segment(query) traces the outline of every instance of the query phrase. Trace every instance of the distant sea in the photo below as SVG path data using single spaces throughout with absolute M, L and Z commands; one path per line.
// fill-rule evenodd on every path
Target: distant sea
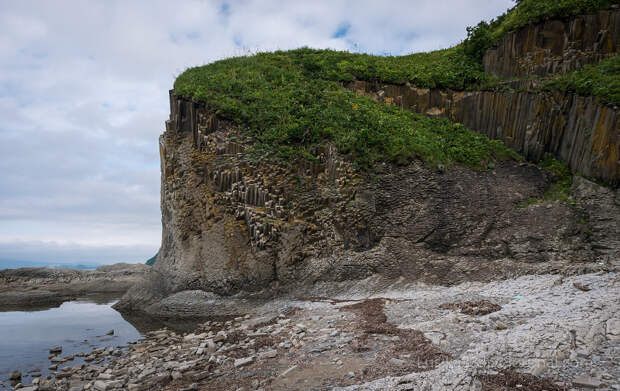
M 24 261 L 0 260 L 0 270 L 5 269 L 13 269 L 25 267 L 38 267 L 61 268 L 67 268 L 87 270 L 93 270 L 102 265 L 98 264 L 90 264 L 68 263 L 56 263 L 46 262 Z

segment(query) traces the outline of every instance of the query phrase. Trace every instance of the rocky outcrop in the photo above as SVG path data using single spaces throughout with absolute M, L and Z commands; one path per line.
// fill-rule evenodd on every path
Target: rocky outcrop
M 401 277 L 433 283 L 450 284 L 468 280 L 485 280 L 516 274 L 598 268 L 592 261 L 604 255 L 588 237 L 588 226 L 580 223 L 587 216 L 577 209 L 561 203 L 540 203 L 520 208 L 525 201 L 542 196 L 553 179 L 545 171 L 529 163 L 499 162 L 493 170 L 479 172 L 453 166 L 443 173 L 416 160 L 407 166 L 382 165 L 370 177 L 358 172 L 329 145 L 319 151 L 320 160 L 312 163 L 303 161 L 274 163 L 248 152 L 253 142 L 242 129 L 212 115 L 204 104 L 182 99 L 171 93 L 171 117 L 160 140 L 162 176 L 162 248 L 146 282 L 131 289 L 117 307 L 122 310 L 140 310 L 161 315 L 174 313 L 173 303 L 183 307 L 183 299 L 169 299 L 185 291 L 206 291 L 215 294 L 211 302 L 222 296 L 295 289 L 322 281 L 338 281 L 359 279 L 378 274 L 391 278 Z M 617 215 L 617 206 L 610 209 Z
M 583 386 L 620 389 L 620 367 L 616 361 L 620 351 L 620 277 L 611 273 L 598 273 L 567 277 L 553 275 L 527 276 L 484 284 L 467 283 L 451 287 L 430 286 L 399 281 L 381 281 L 375 277 L 356 282 L 320 284 L 314 289 L 324 297 L 303 297 L 299 293 L 237 309 L 236 315 L 223 319 L 209 319 L 184 332 L 163 329 L 149 332 L 136 343 L 106 349 L 82 345 L 82 352 L 62 359 L 68 363 L 47 375 L 31 382 L 41 390 L 93 389 L 162 390 L 237 390 L 241 389 L 296 390 L 438 390 L 477 391 L 483 389 L 497 389 L 506 384 L 519 384 L 513 390 L 561 390 Z M 456 309 L 464 302 L 486 303 L 493 308 L 474 313 Z M 88 365 L 72 361 L 83 357 Z M 327 296 L 336 289 L 341 290 L 337 296 Z M 508 374 L 512 383 L 501 381 Z M 589 290 L 580 290 L 575 286 L 587 286 Z M 62 358 L 51 354 L 52 361 Z
M 144 265 L 119 263 L 114 265 L 102 266 L 94 270 L 85 270 L 41 268 L 25 268 L 0 270 L 0 311 L 16 309 L 31 309 L 35 307 L 46 307 L 59 305 L 63 302 L 80 296 L 98 294 L 112 294 L 118 297 L 125 293 L 129 288 L 143 278 L 149 267 Z
M 419 89 L 408 85 L 386 85 L 359 81 L 351 84 L 350 88 L 379 100 L 417 112 L 433 116 L 443 116 L 460 123 L 493 139 L 498 139 L 523 154 L 526 159 L 537 163 L 546 152 L 567 163 L 572 170 L 585 176 L 599 179 L 617 185 L 620 181 L 620 113 L 617 107 L 611 107 L 598 103 L 595 98 L 569 94 L 555 94 L 524 92 L 506 92 L 484 91 L 458 92 L 446 90 Z
M 483 60 L 485 71 L 496 76 L 508 78 L 534 75 L 539 76 L 546 76 L 558 73 L 566 73 L 580 68 L 584 65 L 595 63 L 620 51 L 620 10 L 616 4 L 615 8 L 599 11 L 595 14 L 578 16 L 565 20 L 552 19 L 541 23 L 528 25 L 502 37 L 499 43 L 485 54 Z
M 161 170 L 162 246 L 156 262 L 145 282 L 131 289 L 116 308 L 169 316 L 173 314 L 197 315 L 194 299 L 208 292 L 208 304 L 200 310 L 229 313 L 218 305 L 219 297 L 235 295 L 239 297 L 302 289 L 322 281 L 358 280 L 373 275 L 443 284 L 501 278 L 515 274 L 557 272 L 567 273 L 616 267 L 618 229 L 610 228 L 620 217 L 617 192 L 580 178 L 569 202 L 530 202 L 543 196 L 555 178 L 532 163 L 497 162 L 490 171 L 477 171 L 451 166 L 445 173 L 416 160 L 405 166 L 379 165 L 371 175 L 357 171 L 331 144 L 316 147 L 317 161 L 274 162 L 262 158 L 249 132 L 218 116 L 204 103 L 180 98 L 170 91 L 170 118 L 160 139 Z M 615 186 L 620 182 L 620 115 L 617 108 L 600 104 L 592 97 L 543 93 L 488 91 L 461 92 L 420 89 L 411 86 L 355 82 L 349 88 L 384 102 L 431 116 L 443 116 L 509 145 L 534 163 L 548 153 L 567 163 L 573 171 Z M 620 21 L 618 8 L 591 15 L 527 26 L 505 38 L 484 57 L 487 70 L 501 76 L 546 75 L 569 70 L 617 53 Z M 512 84 L 521 88 L 531 88 L 536 82 L 523 77 Z

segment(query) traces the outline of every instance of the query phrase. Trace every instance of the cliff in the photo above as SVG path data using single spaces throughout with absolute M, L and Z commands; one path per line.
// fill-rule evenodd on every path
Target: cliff
M 602 187 L 582 178 L 575 184 L 574 197 L 582 197 L 583 185 L 597 198 L 596 210 L 576 208 L 560 202 L 541 202 L 528 206 L 519 206 L 534 198 L 541 198 L 554 179 L 551 174 L 535 165 L 516 161 L 498 162 L 492 171 L 476 171 L 456 166 L 443 173 L 416 161 L 403 167 L 384 163 L 373 176 L 364 176 L 332 148 L 325 148 L 318 162 L 311 163 L 301 160 L 287 164 L 253 160 L 245 151 L 251 147 L 251 141 L 239 127 L 210 113 L 206 105 L 178 97 L 171 91 L 171 116 L 160 142 L 162 177 L 162 246 L 148 281 L 131 289 L 117 308 L 124 310 L 142 310 L 153 314 L 174 313 L 171 307 L 189 305 L 184 301 L 176 302 L 179 292 L 196 290 L 212 292 L 213 297 L 298 290 L 321 281 L 341 281 L 361 279 L 374 275 L 443 284 L 474 280 L 487 280 L 523 274 L 564 271 L 568 273 L 610 267 L 619 247 L 617 227 L 610 230 L 608 217 L 618 216 L 617 191 L 601 198 Z M 587 222 L 599 215 L 597 223 Z
M 587 64 L 592 64 L 620 52 L 620 12 L 616 4 L 613 9 L 601 10 L 592 14 L 563 19 L 551 19 L 539 24 L 531 24 L 503 36 L 496 46 L 486 52 L 483 59 L 484 70 L 493 75 L 506 78 L 529 76 L 533 75 L 542 77 L 560 73 L 566 73 L 580 68 Z
M 287 292 L 321 294 L 321 282 L 354 281 L 372 276 L 447 285 L 468 281 L 486 281 L 518 275 L 544 273 L 577 273 L 618 268 L 620 194 L 617 187 L 608 188 L 583 177 L 563 178 L 535 164 L 548 154 L 557 157 L 575 172 L 615 186 L 619 181 L 618 109 L 591 96 L 555 92 L 490 90 L 455 91 L 456 81 L 434 73 L 441 88 L 420 88 L 411 83 L 351 80 L 351 75 L 364 74 L 353 62 L 402 66 L 391 60 L 307 50 L 228 60 L 185 72 L 170 93 L 170 116 L 159 142 L 161 166 L 162 245 L 147 280 L 131 289 L 116 307 L 160 315 L 198 316 L 208 311 L 222 313 L 221 297 L 249 298 Z M 549 74 L 606 57 L 617 48 L 617 9 L 527 27 L 507 35 L 483 59 L 489 73 L 517 75 Z M 456 67 L 462 59 L 457 51 L 437 53 L 441 67 Z M 406 78 L 418 80 L 417 71 L 427 66 L 425 58 L 409 57 L 403 64 L 419 67 Z M 501 153 L 505 148 L 488 136 L 522 153 L 526 161 Z M 562 179 L 566 194 L 559 198 L 546 196 Z M 412 114 L 408 111 L 462 123 L 457 125 Z M 207 307 L 191 305 L 197 296 L 209 303 Z M 526 77 L 515 83 L 527 87 L 533 83 Z M 583 45 L 577 55 L 573 50 L 578 40 Z M 462 124 L 484 136 L 464 130 Z M 481 75 L 467 71 L 475 79 Z
M 572 170 L 585 176 L 602 180 L 616 185 L 620 179 L 620 117 L 618 108 L 599 103 L 594 97 L 586 97 L 575 94 L 553 94 L 549 93 L 480 91 L 462 92 L 446 90 L 416 88 L 410 85 L 381 84 L 358 81 L 350 84 L 350 88 L 379 100 L 417 112 L 435 116 L 444 116 L 482 133 L 490 138 L 501 140 L 532 162 L 539 162 L 545 154 L 551 154 L 567 164 Z

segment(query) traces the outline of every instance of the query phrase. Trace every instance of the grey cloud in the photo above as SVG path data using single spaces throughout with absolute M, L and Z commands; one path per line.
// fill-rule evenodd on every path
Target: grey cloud
M 53 259 L 58 262 L 85 259 L 118 260 L 151 256 L 158 248 L 160 239 L 158 135 L 162 132 L 168 109 L 167 96 L 175 77 L 188 67 L 259 50 L 287 49 L 304 46 L 400 54 L 451 46 L 464 38 L 466 26 L 494 16 L 512 5 L 512 0 L 483 1 L 479 0 L 455 1 L 296 1 L 255 0 L 223 1 L 121 1 L 69 0 L 47 1 L 22 0 L 0 3 L 0 258 Z M 335 31 L 346 25 L 346 31 L 335 37 Z

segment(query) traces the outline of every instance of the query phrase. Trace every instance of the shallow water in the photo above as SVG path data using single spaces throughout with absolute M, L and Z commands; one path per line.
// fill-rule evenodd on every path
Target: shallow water
M 44 377 L 50 372 L 49 349 L 59 345 L 63 347 L 61 357 L 81 352 L 88 353 L 94 348 L 117 347 L 139 339 L 142 334 L 111 307 L 116 302 L 108 298 L 103 300 L 81 300 L 66 302 L 59 307 L 37 311 L 20 311 L 0 312 L 0 382 L 4 382 L 4 388 L 0 384 L 0 390 L 7 389 L 10 372 L 17 369 L 22 372 L 24 384 L 30 384 L 32 378 L 29 373 L 40 372 Z M 77 356 L 75 360 L 58 365 L 58 369 L 64 366 L 75 366 L 85 361 Z M 105 335 L 110 330 L 114 330 L 114 336 Z

